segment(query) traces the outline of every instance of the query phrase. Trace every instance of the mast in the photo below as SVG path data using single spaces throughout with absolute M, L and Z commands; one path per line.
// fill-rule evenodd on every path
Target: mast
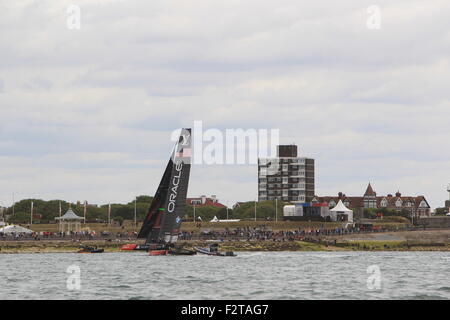
M 59 222 L 59 229 L 60 233 L 62 231 L 61 227 L 61 223 L 62 209 L 61 201 L 59 201 L 59 219 L 60 217 Z
M 276 196 L 275 200 L 276 208 L 275 207 L 276 218 L 275 220 L 277 223 L 278 219 L 278 199 Z
M 187 128 L 183 128 L 177 143 L 169 160 L 162 178 L 152 202 L 150 208 L 139 233 L 137 238 L 146 238 L 146 244 L 163 242 L 168 243 L 177 241 L 180 228 L 185 208 L 190 172 L 192 147 L 191 142 L 191 129 Z
M 84 224 L 86 224 L 86 220 L 87 206 L 87 202 L 85 199 L 84 206 Z
M 137 223 L 137 195 L 135 198 L 134 213 L 134 226 L 136 229 Z
M 110 220 L 111 216 L 111 203 L 109 203 L 108 208 L 108 226 L 112 225 L 111 224 Z

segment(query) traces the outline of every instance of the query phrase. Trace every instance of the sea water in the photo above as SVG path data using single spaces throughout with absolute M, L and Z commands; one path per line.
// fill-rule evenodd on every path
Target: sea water
M 237 257 L 191 256 L 149 256 L 144 252 L 132 252 L 89 254 L 0 254 L 0 299 L 450 299 L 450 252 L 239 252 Z

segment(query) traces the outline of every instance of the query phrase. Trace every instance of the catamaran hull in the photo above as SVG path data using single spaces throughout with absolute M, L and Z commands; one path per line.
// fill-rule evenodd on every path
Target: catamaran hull
M 126 244 L 122 246 L 121 249 L 123 251 L 131 251 L 136 250 L 137 246 L 137 244 Z
M 153 245 L 151 244 L 125 244 L 127 245 L 123 245 L 121 248 L 122 251 L 141 251 L 160 250 L 166 250 L 166 246 L 165 245 L 157 244 Z
M 168 250 L 150 250 L 149 253 L 150 256 L 157 256 L 166 255 L 168 254 Z

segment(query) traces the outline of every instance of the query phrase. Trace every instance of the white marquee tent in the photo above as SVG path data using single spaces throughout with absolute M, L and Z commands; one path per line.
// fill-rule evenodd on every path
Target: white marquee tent
M 339 221 L 338 216 L 346 215 L 347 216 L 347 220 L 345 221 L 352 222 L 353 222 L 353 210 L 348 209 L 343 203 L 342 200 L 339 200 L 338 204 L 332 209 L 330 209 L 330 212 L 332 216 L 332 220 L 337 219 L 337 221 Z
M 34 231 L 31 230 L 20 226 L 14 225 L 9 225 L 2 228 L 0 228 L 0 233 L 7 234 L 30 234 L 34 232 Z

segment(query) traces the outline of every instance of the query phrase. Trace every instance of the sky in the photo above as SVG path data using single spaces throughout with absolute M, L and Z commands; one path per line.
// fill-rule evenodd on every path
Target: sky
M 300 154 L 316 160 L 316 195 L 335 195 L 341 191 L 350 196 L 363 195 L 369 181 L 380 196 L 401 191 L 403 195 L 425 195 L 432 207 L 442 207 L 448 196 L 446 187 L 450 180 L 450 18 L 450 2 L 446 0 L 344 0 L 340 1 L 256 0 L 151 0 L 62 0 L 16 1 L 0 0 L 0 206 L 10 206 L 13 200 L 28 198 L 78 200 L 97 204 L 130 202 L 136 194 L 154 194 L 172 149 L 171 133 L 179 127 L 192 127 L 195 121 L 202 121 L 204 129 L 279 129 L 280 143 L 299 145 Z M 222 203 L 231 206 L 237 201 L 254 200 L 257 196 L 257 167 L 252 164 L 235 165 L 193 165 L 188 196 L 216 195 Z

